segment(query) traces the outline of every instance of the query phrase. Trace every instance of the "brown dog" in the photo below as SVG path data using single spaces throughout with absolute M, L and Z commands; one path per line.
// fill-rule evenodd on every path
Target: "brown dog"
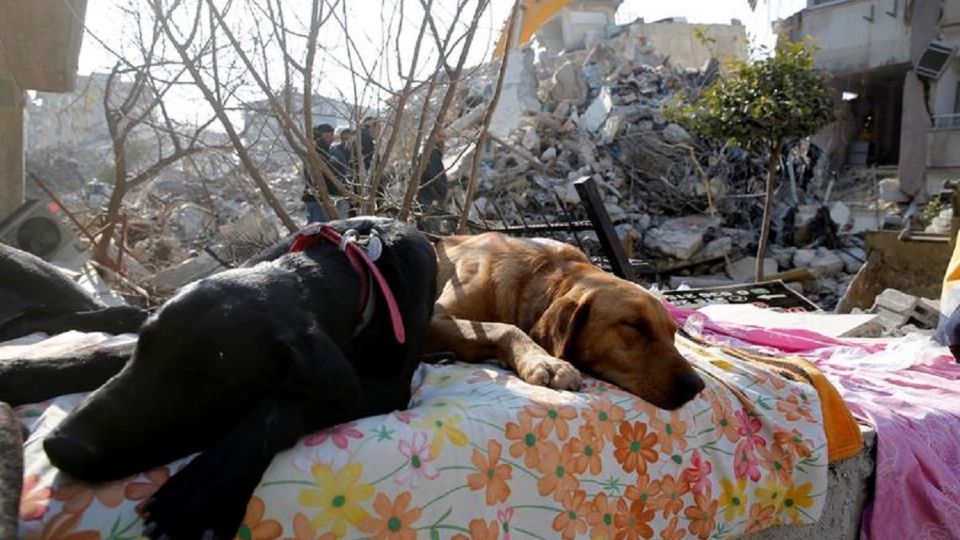
M 581 379 L 579 369 L 615 384 L 661 408 L 675 409 L 687 402 L 704 388 L 704 383 L 673 345 L 677 326 L 656 297 L 640 286 L 597 269 L 577 248 L 556 241 L 540 239 L 519 239 L 496 233 L 487 233 L 475 236 L 451 236 L 434 239 L 438 260 L 438 298 L 428 333 L 429 352 L 453 351 L 461 361 L 475 362 L 498 357 L 527 382 L 559 389 L 579 389 Z

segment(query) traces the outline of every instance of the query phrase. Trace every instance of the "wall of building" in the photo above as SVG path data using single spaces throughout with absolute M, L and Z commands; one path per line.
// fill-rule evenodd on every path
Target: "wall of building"
M 282 133 L 280 121 L 273 113 L 267 99 L 248 104 L 243 116 L 244 122 L 244 131 L 248 140 L 258 138 L 262 141 L 272 141 L 278 138 L 282 138 Z M 353 114 L 353 107 L 341 101 L 321 96 L 315 96 L 312 105 L 312 121 L 314 126 L 325 123 L 332 125 L 334 128 L 352 126 L 356 123 Z M 301 127 L 304 120 L 298 110 L 293 119 Z M 302 103 L 302 97 L 294 94 L 292 102 L 297 104 Z M 370 113 L 362 112 L 360 117 Z
M 21 205 L 24 199 L 24 117 L 23 110 L 24 94 L 0 59 L 0 221 Z
M 86 8 L 86 0 L 33 0 L 17 2 L 0 2 L 0 75 L 0 220 L 24 202 L 24 92 L 28 89 L 41 89 L 53 91 L 68 91 L 73 88 L 83 33 L 83 24 Z
M 615 14 L 621 0 L 580 0 L 573 2 L 555 15 L 536 32 L 538 43 L 551 52 L 558 52 L 564 50 L 573 50 L 584 47 L 592 35 L 603 36 L 607 29 L 615 24 Z
M 37 92 L 34 98 L 27 105 L 27 130 L 26 147 L 29 152 L 60 145 L 78 145 L 96 142 L 110 142 L 110 137 L 104 114 L 103 100 L 108 74 L 96 73 L 89 76 L 78 76 L 76 88 L 71 93 L 59 93 Z M 117 80 L 113 83 L 111 103 L 117 106 L 128 96 L 133 87 L 131 83 Z M 135 117 L 144 113 L 153 101 L 153 95 L 151 91 L 143 91 L 130 112 Z
M 809 7 L 789 19 L 790 37 L 795 41 L 805 39 L 809 36 L 820 49 L 815 61 L 816 68 L 838 73 L 855 72 L 881 67 L 909 63 L 911 59 L 911 23 L 906 11 L 908 2 L 892 0 L 842 0 Z M 909 4 L 940 4 L 936 2 L 918 1 Z
M 925 199 L 927 192 L 925 181 L 927 154 L 927 132 L 933 125 L 927 109 L 922 81 L 912 71 L 907 73 L 904 83 L 899 174 L 902 192 Z M 910 46 L 910 57 L 911 62 L 920 56 L 931 40 L 938 35 L 941 2 L 931 1 L 912 2 Z
M 687 68 L 701 68 L 712 56 L 724 63 L 747 60 L 749 52 L 747 46 L 745 26 L 739 20 L 734 20 L 729 24 L 690 24 L 680 21 L 671 21 L 633 24 L 628 28 L 631 36 L 654 47 L 657 52 L 668 58 L 672 65 Z M 708 42 L 701 42 L 700 33 L 708 38 Z

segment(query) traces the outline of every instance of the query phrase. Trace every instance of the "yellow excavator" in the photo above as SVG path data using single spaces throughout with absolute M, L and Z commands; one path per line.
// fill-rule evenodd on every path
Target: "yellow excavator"
M 519 43 L 514 46 L 522 45 L 530 41 L 536 31 L 556 13 L 571 3 L 573 0 L 520 0 L 520 24 Z M 494 53 L 496 57 L 503 57 L 506 40 L 506 35 L 507 21 L 501 31 Z
M 572 0 L 520 0 L 520 26 L 519 43 L 514 46 L 519 46 L 528 43 L 535 32 L 555 14 L 560 10 L 572 3 Z M 502 29 L 494 53 L 497 58 L 503 56 L 506 39 L 506 29 L 510 20 L 506 20 Z M 755 10 L 758 0 L 747 0 L 751 10 Z

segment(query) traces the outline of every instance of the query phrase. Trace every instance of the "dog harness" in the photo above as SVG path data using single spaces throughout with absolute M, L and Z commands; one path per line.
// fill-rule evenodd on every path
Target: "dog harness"
M 386 280 L 375 264 L 382 252 L 382 244 L 376 230 L 371 230 L 366 251 L 356 242 L 359 236 L 356 230 L 350 230 L 341 235 L 337 230 L 325 224 L 313 223 L 298 232 L 288 251 L 290 253 L 303 251 L 323 240 L 328 241 L 338 246 L 359 276 L 362 284 L 361 295 L 361 323 L 354 332 L 354 336 L 360 333 L 371 320 L 375 303 L 372 282 L 376 282 L 382 292 L 388 308 L 395 338 L 399 344 L 405 344 L 405 330 L 396 300 Z

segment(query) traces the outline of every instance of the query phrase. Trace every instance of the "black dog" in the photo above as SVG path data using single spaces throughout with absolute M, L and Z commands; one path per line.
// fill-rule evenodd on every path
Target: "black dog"
M 321 238 L 301 252 L 287 253 L 291 246 L 306 244 L 292 237 L 244 266 L 189 285 L 162 306 L 140 329 L 136 350 L 123 370 L 90 396 L 44 440 L 44 449 L 57 468 L 85 480 L 96 482 L 120 478 L 198 451 L 203 451 L 159 489 L 145 505 L 147 537 L 232 539 L 240 525 L 248 500 L 274 455 L 314 430 L 355 419 L 405 407 L 436 294 L 436 263 L 432 245 L 411 226 L 375 218 L 358 218 L 330 223 L 339 234 L 353 229 L 363 236 L 373 234 L 382 246 L 376 264 L 394 294 L 404 328 L 398 332 L 383 289 L 352 265 L 341 245 Z M 373 303 L 363 302 L 364 290 Z
M 148 313 L 133 306 L 106 306 L 94 298 L 54 267 L 33 254 L 0 244 L 0 342 L 36 332 L 54 334 L 70 330 L 91 331 L 101 331 L 115 334 L 136 331 L 146 318 Z

